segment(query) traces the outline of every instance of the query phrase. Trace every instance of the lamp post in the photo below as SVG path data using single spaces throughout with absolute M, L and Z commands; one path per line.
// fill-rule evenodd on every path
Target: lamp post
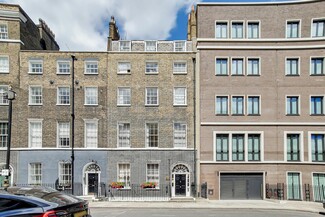
M 10 171 L 9 167 L 10 163 L 10 154 L 11 138 L 11 134 L 12 116 L 12 100 L 14 100 L 16 95 L 16 93 L 11 89 L 13 88 L 9 87 L 8 92 L 3 97 L 9 101 L 8 114 L 8 128 L 7 147 L 7 154 L 6 159 L 5 174 L 5 178 L 3 182 L 3 186 L 6 188 L 9 187 L 9 181 Z
M 74 134 L 75 116 L 74 111 L 75 113 L 74 102 L 74 83 L 75 85 L 74 76 L 74 62 L 78 60 L 77 59 L 74 55 L 71 55 L 72 61 L 72 70 L 71 75 L 72 79 L 71 88 L 71 117 L 72 121 L 71 126 L 71 179 L 72 193 L 73 196 L 74 192 L 74 162 L 75 158 L 74 153 Z

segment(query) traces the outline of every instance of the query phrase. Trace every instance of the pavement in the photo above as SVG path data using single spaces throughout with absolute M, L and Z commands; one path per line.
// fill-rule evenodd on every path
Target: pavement
M 201 198 L 191 201 L 149 201 L 124 202 L 118 201 L 89 201 L 89 207 L 92 208 L 144 208 L 182 208 L 186 208 L 197 209 L 201 208 L 210 209 L 248 209 L 285 210 L 289 210 L 302 211 L 316 213 L 325 214 L 325 210 L 322 203 L 311 202 L 303 201 L 297 201 L 275 200 L 270 199 L 260 200 L 211 200 Z

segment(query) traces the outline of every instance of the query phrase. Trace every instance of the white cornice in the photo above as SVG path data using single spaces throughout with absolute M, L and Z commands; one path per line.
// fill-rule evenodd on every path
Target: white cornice
M 74 148 L 75 151 L 192 151 L 195 149 L 191 148 Z M 11 148 L 12 151 L 68 151 L 72 149 L 70 148 L 60 148 L 52 147 L 54 148 L 47 147 L 44 147 L 40 148 Z M 0 151 L 4 150 L 5 152 L 6 148 L 2 149 L 1 147 L 0 150 Z
M 251 42 L 275 42 L 273 43 L 282 42 L 310 42 L 325 41 L 325 37 L 308 37 L 306 38 L 267 38 L 249 39 L 245 38 L 241 39 L 236 39 L 228 38 L 224 39 L 212 38 L 197 38 L 197 42 L 209 42 L 224 43 L 229 42 L 227 43 L 240 42 L 246 42 L 244 43 Z
M 0 43 L 19 43 L 23 45 L 25 44 L 20 40 L 8 39 L 0 39 Z
M 293 50 L 312 49 L 324 49 L 325 47 L 325 45 L 311 45 L 293 46 L 250 46 L 241 45 L 231 46 L 226 46 L 210 45 L 208 46 L 200 45 L 196 47 L 199 50 Z
M 295 4 L 312 3 L 317 2 L 324 1 L 322 0 L 294 0 L 290 1 L 281 1 L 263 2 L 201 2 L 197 3 L 197 6 L 243 6 L 248 5 L 246 6 L 259 5 L 278 5 Z
M 325 126 L 325 122 L 201 122 L 201 126 Z
M 16 19 L 21 21 L 25 23 L 27 22 L 27 19 L 21 12 L 17 11 L 1 10 L 0 11 L 0 17 L 2 17 L 12 19 Z
M 231 164 L 239 164 L 243 165 L 252 164 L 279 164 L 296 165 L 325 165 L 325 162 L 311 162 L 307 161 L 299 162 L 294 162 L 276 161 L 253 161 L 243 162 L 235 161 L 237 162 L 223 161 L 200 161 L 200 164 L 208 164 L 213 165 L 213 164 L 217 165 L 222 164 L 227 164 L 227 166 Z

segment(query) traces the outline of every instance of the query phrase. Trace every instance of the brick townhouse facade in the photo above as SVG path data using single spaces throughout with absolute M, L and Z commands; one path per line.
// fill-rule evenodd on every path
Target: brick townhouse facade
M 55 187 L 67 189 L 71 188 L 71 142 L 72 70 L 74 70 L 74 103 L 75 111 L 74 150 L 75 156 L 74 167 L 75 195 L 94 195 L 115 183 L 122 183 L 125 190 L 148 182 L 154 182 L 156 186 L 154 190 L 168 191 L 171 197 L 191 197 L 191 184 L 194 180 L 194 149 L 194 64 L 195 56 L 191 41 L 120 41 L 116 23 L 113 17 L 109 23 L 110 33 L 106 52 L 70 52 L 60 51 L 54 35 L 45 22 L 41 20 L 39 25 L 35 25 L 22 9 L 16 5 L 0 4 L 0 22 L 1 32 L 0 47 L 1 69 L 5 69 L 0 76 L 2 97 L 10 85 L 17 94 L 13 109 L 11 157 L 10 167 L 11 171 L 11 184 L 50 184 L 55 183 Z M 5 166 L 6 152 L 8 102 L 1 97 L 1 167 Z M 73 62 L 71 55 L 77 57 Z

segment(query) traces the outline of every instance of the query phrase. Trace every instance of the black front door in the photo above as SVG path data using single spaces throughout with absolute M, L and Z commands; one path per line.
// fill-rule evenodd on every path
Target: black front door
M 176 174 L 175 177 L 175 195 L 178 196 L 186 196 L 186 175 L 184 174 Z
M 88 194 L 93 194 L 97 193 L 98 189 L 98 174 L 96 173 L 88 173 Z

